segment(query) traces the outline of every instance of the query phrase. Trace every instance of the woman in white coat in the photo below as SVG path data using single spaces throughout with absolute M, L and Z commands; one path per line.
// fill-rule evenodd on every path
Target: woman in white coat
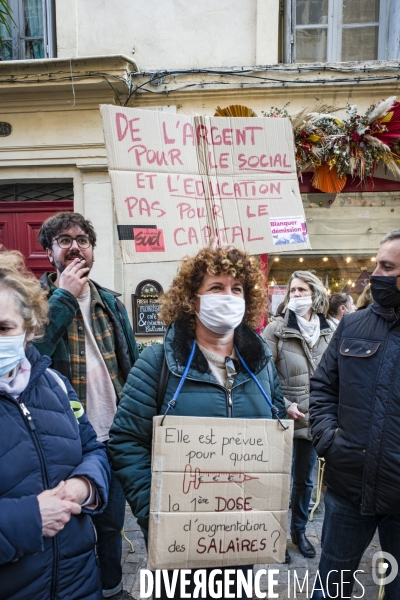
M 315 556 L 315 549 L 305 535 L 308 518 L 308 511 L 313 485 L 313 471 L 317 456 L 312 444 L 309 423 L 309 389 L 310 379 L 331 339 L 332 329 L 324 316 L 328 308 L 328 297 L 320 280 L 310 271 L 296 271 L 290 276 L 284 301 L 286 308 L 284 313 L 276 317 L 265 329 L 263 335 L 271 350 L 282 388 L 288 416 L 295 421 L 292 473 L 293 481 L 291 499 L 292 516 L 291 523 L 291 534 L 293 543 L 298 546 L 301 554 L 310 558 Z

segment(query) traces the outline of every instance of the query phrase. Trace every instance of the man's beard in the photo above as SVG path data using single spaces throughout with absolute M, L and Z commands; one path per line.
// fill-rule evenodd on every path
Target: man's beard
M 64 257 L 63 261 L 54 259 L 53 265 L 57 270 L 61 274 L 66 268 L 70 264 L 69 259 L 79 258 L 84 260 L 80 265 L 81 268 L 86 267 L 92 268 L 93 263 L 93 259 L 89 261 L 86 260 L 84 256 L 77 252 L 70 252 Z M 85 273 L 85 276 L 88 276 L 89 272 Z

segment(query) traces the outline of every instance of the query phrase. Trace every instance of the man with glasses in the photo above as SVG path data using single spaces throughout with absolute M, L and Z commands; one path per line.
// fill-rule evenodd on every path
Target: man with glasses
M 42 286 L 48 291 L 50 309 L 48 326 L 45 335 L 36 345 L 41 354 L 51 356 L 52 367 L 69 378 L 79 397 L 96 432 L 98 440 L 107 444 L 110 429 L 124 384 L 137 356 L 137 348 L 125 308 L 118 298 L 119 294 L 107 289 L 92 281 L 89 276 L 94 260 L 93 254 L 96 241 L 96 234 L 91 223 L 78 213 L 60 212 L 44 222 L 39 233 L 39 241 L 46 251 L 49 261 L 56 268 L 56 273 L 45 273 L 41 279 Z M 121 531 L 124 522 L 125 500 L 121 485 L 112 474 L 108 505 L 103 513 L 93 518 L 97 533 L 97 548 L 104 597 L 116 600 L 133 598 L 122 589 L 122 571 L 121 564 L 122 542 Z

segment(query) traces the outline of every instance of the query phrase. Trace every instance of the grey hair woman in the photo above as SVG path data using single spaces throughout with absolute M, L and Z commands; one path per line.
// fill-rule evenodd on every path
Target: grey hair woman
M 313 487 L 313 471 L 317 456 L 312 444 L 309 423 L 309 387 L 310 379 L 331 338 L 332 330 L 325 317 L 328 309 L 328 297 L 322 282 L 310 271 L 295 271 L 289 279 L 284 300 L 286 311 L 271 322 L 264 331 L 263 336 L 269 345 L 278 373 L 285 400 L 288 416 L 295 421 L 292 474 L 293 480 L 291 503 L 292 512 L 291 533 L 293 543 L 298 546 L 301 554 L 310 558 L 315 556 L 315 549 L 305 535 L 310 500 Z
M 46 296 L 35 276 L 26 269 L 23 257 L 19 252 L 0 251 L 0 583 L 0 598 L 60 599 L 101 600 L 102 592 L 100 577 L 95 552 L 95 538 L 91 516 L 102 511 L 107 504 L 110 470 L 104 446 L 99 442 L 69 381 L 50 368 L 51 358 L 40 355 L 30 342 L 42 334 L 48 321 L 48 307 Z

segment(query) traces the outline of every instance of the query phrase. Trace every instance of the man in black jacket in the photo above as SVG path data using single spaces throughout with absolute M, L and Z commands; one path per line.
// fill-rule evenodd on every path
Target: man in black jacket
M 377 528 L 383 551 L 392 555 L 386 557 L 386 571 L 385 600 L 400 600 L 400 575 L 396 572 L 400 559 L 400 233 L 399 229 L 384 236 L 376 259 L 377 265 L 370 281 L 374 303 L 365 310 L 347 315 L 342 320 L 311 381 L 310 417 L 313 442 L 318 454 L 326 459 L 325 481 L 328 488 L 325 498 L 325 516 L 322 534 L 322 552 L 319 568 L 322 583 L 329 596 L 315 590 L 313 599 L 331 597 L 350 598 L 359 563 Z

